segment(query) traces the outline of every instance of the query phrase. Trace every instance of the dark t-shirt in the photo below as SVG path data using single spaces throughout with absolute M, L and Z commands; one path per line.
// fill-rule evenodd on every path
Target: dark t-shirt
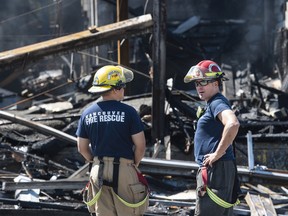
M 84 110 L 81 116 L 78 124 L 78 128 L 76 134 L 79 137 L 89 139 L 91 143 L 91 146 L 94 156 L 121 157 L 133 160 L 134 156 L 133 148 L 134 144 L 132 140 L 131 136 L 140 132 L 143 131 L 143 125 L 139 116 L 136 110 L 132 107 L 128 105 L 114 100 L 109 101 L 103 101 L 93 104 Z
M 224 126 L 221 122 L 217 117 L 218 114 L 227 109 L 231 110 L 229 102 L 222 94 L 218 93 L 212 97 L 207 103 L 205 112 L 199 119 L 197 123 L 197 128 L 195 133 L 194 142 L 194 149 L 195 159 L 197 163 L 201 166 L 203 162 L 204 155 L 215 152 L 221 139 Z M 225 156 L 224 154 L 219 160 L 233 160 L 235 159 L 232 146 L 231 144 L 226 151 Z

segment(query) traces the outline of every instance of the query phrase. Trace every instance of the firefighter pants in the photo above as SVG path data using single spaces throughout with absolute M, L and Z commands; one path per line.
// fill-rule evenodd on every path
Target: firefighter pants
M 129 207 L 120 201 L 116 194 L 124 200 L 129 203 L 136 203 L 144 199 L 148 192 L 148 188 L 139 181 L 136 170 L 137 169 L 131 160 L 120 158 L 119 172 L 118 185 L 118 191 L 114 192 L 112 187 L 104 185 L 102 185 L 102 191 L 100 197 L 92 208 L 88 209 L 91 213 L 95 213 L 99 216 L 134 216 L 143 215 L 147 208 L 149 204 L 149 198 L 145 203 L 139 207 Z M 92 184 L 93 191 L 93 195 L 97 194 L 101 186 L 101 182 L 98 182 L 98 176 L 99 172 L 100 162 L 96 156 L 90 173 L 90 181 Z M 111 182 L 113 179 L 113 165 L 114 157 L 103 157 L 104 164 L 103 171 L 102 175 L 102 179 Z
M 207 184 L 210 189 L 219 197 L 227 202 L 231 202 L 236 172 L 235 165 L 233 161 L 216 161 L 212 167 L 208 167 L 208 179 Z M 207 192 L 203 191 L 204 187 L 202 177 L 202 172 L 199 168 L 196 179 L 197 181 L 196 197 L 195 216 L 233 216 L 233 207 L 229 208 L 224 208 L 215 203 L 208 195 Z

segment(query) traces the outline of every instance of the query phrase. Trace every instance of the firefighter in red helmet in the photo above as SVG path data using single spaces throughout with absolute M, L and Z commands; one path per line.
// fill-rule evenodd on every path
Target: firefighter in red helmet
M 194 139 L 194 149 L 195 159 L 200 167 L 197 174 L 197 197 L 195 211 L 195 215 L 200 216 L 212 216 L 216 215 L 227 216 L 233 215 L 233 206 L 238 203 L 239 184 L 237 174 L 237 170 L 234 153 L 233 154 L 232 143 L 238 132 L 239 126 L 239 122 L 231 108 L 229 101 L 221 93 L 222 81 L 228 80 L 218 64 L 210 60 L 203 60 L 196 65 L 191 67 L 184 79 L 184 83 L 194 82 L 200 99 L 206 102 L 206 105 L 198 119 Z

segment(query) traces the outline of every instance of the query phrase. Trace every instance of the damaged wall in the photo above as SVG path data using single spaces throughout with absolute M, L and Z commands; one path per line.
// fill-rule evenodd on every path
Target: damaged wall
M 274 50 L 276 36 L 284 27 L 285 0 L 255 0 L 252 4 L 249 0 L 240 1 L 232 0 L 218 1 L 204 0 L 206 1 L 188 0 L 179 1 L 167 0 L 167 78 L 173 77 L 177 89 L 189 89 L 190 87 L 182 82 L 183 78 L 189 67 L 204 58 L 211 58 L 222 64 L 231 65 L 234 71 L 243 71 L 249 62 L 259 77 L 266 75 L 276 77 L 280 76 L 274 73 L 275 63 L 281 55 L 274 56 L 274 51 L 279 54 L 279 50 Z M 1 8 L 1 24 L 0 28 L 1 36 L 0 50 L 6 50 L 76 32 L 85 29 L 94 24 L 98 26 L 116 21 L 116 2 L 103 0 L 99 1 L 49 1 L 33 1 L 13 3 L 3 0 Z M 136 39 L 132 39 L 130 45 L 130 59 L 132 67 L 146 74 L 149 70 L 149 64 L 144 52 L 151 54 L 151 38 L 147 35 Z M 152 13 L 152 1 L 136 0 L 129 2 L 129 17 L 139 16 L 145 13 Z M 101 63 L 107 63 L 105 59 L 117 62 L 117 54 L 114 50 L 118 47 L 115 41 L 108 45 L 99 46 L 94 53 L 99 52 Z M 75 72 L 79 75 L 87 74 L 88 69 L 87 64 L 98 64 L 94 57 L 85 56 L 75 56 Z M 141 85 L 135 90 L 136 94 L 146 89 L 149 79 L 141 77 L 136 77 Z M 51 62 L 59 62 L 57 66 L 68 64 L 58 57 L 50 59 Z M 55 69 L 51 64 L 48 58 L 47 63 L 43 62 L 41 67 L 49 67 L 46 69 Z M 279 73 L 283 76 L 283 61 L 278 62 Z M 91 20 L 92 2 L 94 2 L 95 21 Z M 18 83 L 15 77 L 13 83 L 6 84 L 2 83 L 2 87 L 9 87 Z M 28 73 L 30 68 L 40 64 L 36 62 L 33 66 L 23 68 L 23 73 Z M 70 61 L 71 56 L 67 55 L 66 60 Z M 7 70 L 6 75 L 11 72 Z

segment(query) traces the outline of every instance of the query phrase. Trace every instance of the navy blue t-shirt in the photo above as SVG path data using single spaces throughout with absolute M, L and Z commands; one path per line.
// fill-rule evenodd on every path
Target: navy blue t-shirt
M 132 140 L 131 136 L 140 132 L 143 131 L 143 125 L 139 115 L 136 110 L 132 107 L 126 104 L 113 100 L 108 101 L 103 101 L 93 104 L 84 110 L 81 116 L 78 124 L 78 128 L 75 134 L 79 137 L 89 139 L 91 143 L 91 146 L 94 156 L 121 157 L 133 160 L 134 156 L 133 148 L 134 144 Z
M 224 126 L 221 121 L 216 116 L 223 111 L 231 108 L 228 100 L 221 94 L 217 93 L 207 102 L 206 109 L 203 115 L 198 119 L 197 126 L 194 139 L 194 153 L 196 162 L 202 167 L 203 159 L 204 155 L 215 152 L 221 139 Z M 235 158 L 231 144 L 226 151 L 225 155 L 224 155 L 218 160 L 234 160 Z

